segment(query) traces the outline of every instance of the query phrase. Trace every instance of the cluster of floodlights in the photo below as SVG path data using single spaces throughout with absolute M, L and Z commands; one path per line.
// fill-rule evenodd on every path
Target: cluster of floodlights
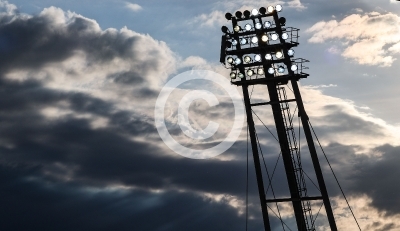
M 268 11 L 268 13 L 272 13 L 275 9 L 278 13 L 279 12 L 282 10 L 282 6 L 280 5 L 276 5 L 275 7 L 271 6 L 266 7 L 268 8 L 262 7 L 258 10 L 257 9 L 253 9 L 251 12 L 247 10 L 244 11 L 242 15 L 242 12 L 238 11 L 235 14 L 236 19 L 249 18 L 252 16 L 266 15 Z M 226 17 L 227 20 L 231 20 L 233 16 L 231 13 L 226 13 L 225 17 Z
M 279 39 L 279 35 L 275 32 L 271 32 L 267 33 L 266 32 L 252 36 L 247 36 L 237 39 L 232 38 L 226 41 L 226 46 L 230 48 L 239 44 L 241 45 L 257 45 L 259 42 L 268 44 L 270 40 L 275 41 Z M 258 10 L 254 9 L 250 11 L 246 10 L 242 13 L 241 11 L 237 11 L 234 16 L 230 13 L 226 13 L 225 16 L 227 20 L 235 20 L 240 21 L 252 18 L 258 18 L 271 15 L 275 11 L 279 12 L 283 10 L 281 5 L 263 7 Z M 262 64 L 262 56 L 259 54 L 253 54 L 251 55 L 246 55 L 243 57 L 227 56 L 226 61 L 231 67 L 236 67 L 241 64 Z M 266 21 L 262 22 L 256 22 L 252 25 L 248 23 L 243 28 L 237 24 L 233 26 L 233 31 L 237 33 L 242 32 L 259 31 L 257 30 L 269 29 L 274 26 L 272 21 Z M 248 77 L 255 75 L 264 75 L 264 69 L 261 67 L 257 67 L 252 69 L 246 69 L 245 73 L 234 71 L 231 72 L 230 76 L 232 79 L 239 78 L 244 78 L 246 73 Z M 265 54 L 265 60 L 279 60 L 284 58 L 285 54 L 280 50 L 274 52 Z M 282 74 L 286 71 L 284 65 L 274 66 L 270 67 L 266 70 L 269 74 L 274 74 L 275 72 Z M 288 32 L 284 32 L 280 35 L 283 40 L 287 40 L 289 36 Z M 297 64 L 292 64 L 289 68 L 293 71 L 299 70 Z M 285 25 L 286 20 L 283 16 L 278 21 L 281 25 Z M 287 54 L 291 58 L 295 53 L 293 49 L 289 49 Z M 230 33 L 227 27 L 225 25 L 221 28 L 224 33 Z
M 260 67 L 259 68 L 253 69 L 247 69 L 246 72 L 247 76 L 252 77 L 250 76 L 257 75 L 263 75 L 264 73 L 264 69 Z M 268 68 L 267 72 L 270 74 L 274 74 L 276 70 L 279 74 L 283 74 L 285 71 L 285 67 L 281 65 L 276 68 L 272 67 Z M 242 73 L 241 72 L 237 73 L 233 71 L 230 73 L 230 77 L 233 79 L 237 78 L 235 77 L 243 78 L 246 76 Z M 298 68 L 296 64 L 292 64 L 291 66 L 291 70 L 295 72 Z
M 253 58 L 248 55 L 244 56 L 243 60 L 245 64 L 250 63 L 254 60 L 256 62 L 261 62 L 261 55 L 259 54 L 255 54 L 253 57 Z M 227 63 L 233 65 L 238 65 L 242 63 L 242 61 L 241 59 L 236 57 L 228 56 L 227 59 Z M 282 59 L 284 56 L 282 51 L 278 51 L 274 53 L 274 56 L 278 59 Z M 265 59 L 268 60 L 272 60 L 273 58 L 272 53 L 268 53 L 265 55 Z M 294 54 L 294 50 L 293 49 L 289 49 L 288 51 L 288 55 L 291 56 L 295 55 Z
M 251 44 L 255 45 L 258 44 L 259 40 L 260 40 L 265 43 L 269 41 L 270 39 L 274 41 L 276 41 L 279 37 L 277 33 L 268 33 L 270 34 L 265 33 L 259 36 L 255 36 L 244 38 L 239 39 L 239 41 L 241 45 Z M 238 43 L 238 41 L 234 39 L 230 40 L 232 41 L 228 41 L 228 45 L 226 45 L 230 48 L 233 44 L 235 47 Z M 281 39 L 287 40 L 289 37 L 288 33 L 284 32 L 283 32 L 281 37 L 283 38 Z

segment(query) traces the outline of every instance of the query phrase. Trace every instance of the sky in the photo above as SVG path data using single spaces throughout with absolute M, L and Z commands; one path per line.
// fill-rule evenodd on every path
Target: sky
M 157 98 L 163 86 L 177 75 L 189 70 L 209 70 L 229 78 L 229 71 L 219 63 L 221 26 L 231 23 L 224 18 L 225 13 L 280 4 L 284 7 L 280 15 L 287 19 L 286 25 L 300 29 L 299 46 L 295 48 L 295 56 L 309 60 L 308 78 L 300 80 L 300 90 L 311 122 L 362 229 L 376 231 L 400 231 L 400 118 L 399 95 L 400 81 L 396 76 L 400 70 L 400 3 L 392 0 L 330 1 L 326 0 L 248 1 L 140 0 L 136 1 L 104 0 L 65 1 L 55 0 L 0 0 L 0 202 L 1 230 L 134 230 L 147 231 L 246 230 L 246 216 L 249 230 L 263 230 L 262 220 L 252 158 L 246 159 L 249 151 L 245 122 L 236 143 L 221 155 L 206 159 L 190 159 L 177 154 L 162 141 L 155 124 L 154 111 Z M 222 142 L 233 125 L 234 104 L 229 98 L 218 95 L 220 104 L 212 107 L 204 100 L 193 101 L 189 108 L 190 125 L 200 130 L 212 120 L 220 125 L 215 136 L 201 141 L 190 139 L 179 124 L 177 105 L 187 92 L 204 89 L 216 92 L 218 87 L 205 81 L 195 81 L 175 89 L 170 97 L 165 120 L 174 139 L 188 147 L 203 149 Z M 277 169 L 272 182 L 276 196 L 287 196 L 287 185 L 277 142 L 260 121 L 255 118 L 256 128 L 267 167 L 271 170 L 277 161 Z M 339 230 L 357 230 L 356 224 L 322 153 L 319 148 L 318 153 Z M 311 196 L 317 193 L 311 181 L 315 180 L 305 140 L 301 137 L 303 168 L 311 174 L 307 184 Z M 296 230 L 290 204 L 282 203 L 279 208 L 287 230 Z M 256 113 L 274 135 L 274 124 L 270 107 L 255 108 Z M 252 101 L 261 102 L 267 99 L 266 89 L 255 86 Z M 274 207 L 270 209 L 272 231 L 282 230 L 282 223 L 272 214 L 278 211 Z M 316 221 L 317 230 L 329 230 L 323 210 Z M 248 182 L 248 206 L 246 211 L 246 182 Z

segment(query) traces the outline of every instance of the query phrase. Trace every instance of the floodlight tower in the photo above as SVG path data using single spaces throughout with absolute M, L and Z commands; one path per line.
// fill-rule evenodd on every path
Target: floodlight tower
M 233 15 L 227 12 L 225 17 L 232 22 L 232 31 L 225 26 L 222 27 L 223 36 L 222 37 L 220 62 L 231 69 L 231 83 L 242 87 L 248 126 L 251 143 L 263 218 L 265 231 L 271 231 L 267 203 L 291 202 L 297 226 L 297 231 L 310 231 L 315 230 L 315 226 L 310 201 L 315 200 L 322 200 L 324 205 L 331 231 L 337 231 L 336 225 L 313 139 L 309 125 L 309 119 L 305 111 L 297 81 L 308 76 L 302 69 L 308 69 L 303 65 L 307 60 L 300 58 L 294 59 L 294 49 L 298 44 L 298 29 L 285 26 L 286 21 L 284 17 L 279 18 L 278 13 L 283 9 L 280 5 L 243 12 L 238 11 Z M 252 106 L 271 105 L 290 193 L 290 198 L 267 199 L 263 181 L 253 118 L 252 113 Z M 300 155 L 288 103 L 292 101 L 296 103 L 311 157 L 321 196 L 308 196 Z M 267 85 L 270 101 L 261 103 L 251 103 L 248 88 L 252 85 Z M 284 86 L 290 82 L 293 89 L 294 99 L 287 99 Z

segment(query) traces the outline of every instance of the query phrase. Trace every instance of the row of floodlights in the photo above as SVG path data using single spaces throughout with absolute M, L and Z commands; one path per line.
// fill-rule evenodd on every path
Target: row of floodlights
M 263 68 L 259 68 L 255 69 L 248 69 L 246 72 L 247 76 L 251 77 L 252 76 L 256 74 L 259 75 L 263 75 L 264 73 L 264 72 Z M 282 66 L 278 66 L 276 69 L 272 67 L 268 68 L 268 70 L 267 70 L 269 74 L 274 74 L 276 70 L 279 74 L 281 74 L 285 72 L 285 68 Z M 237 73 L 235 72 L 231 72 L 230 75 L 231 79 L 235 79 L 237 77 L 241 78 L 241 79 L 245 77 L 245 75 L 241 72 Z M 298 68 L 296 64 L 292 64 L 290 68 L 292 71 L 296 71 Z
M 268 8 L 262 7 L 259 10 L 255 9 L 251 10 L 251 12 L 247 10 L 246 9 L 243 13 L 243 15 L 241 11 L 237 11 L 235 14 L 235 15 L 237 19 L 241 19 L 244 15 L 245 18 L 249 18 L 251 16 L 265 15 L 267 12 L 270 13 L 274 12 L 275 10 L 278 12 L 280 12 L 282 10 L 282 6 L 280 5 L 276 5 L 275 7 L 271 6 L 266 7 Z M 231 20 L 233 16 L 232 14 L 228 12 L 228 13 L 225 14 L 225 18 L 228 20 Z
M 250 38 L 241 38 L 240 40 L 240 44 L 243 45 L 250 44 L 248 43 L 257 44 L 259 40 L 260 39 L 256 36 L 254 36 Z M 267 34 L 263 34 L 262 36 L 261 34 L 261 40 L 262 42 L 266 42 L 270 39 L 269 38 Z M 274 33 L 270 34 L 270 36 L 273 41 L 276 41 L 279 37 L 280 36 L 276 33 Z M 232 45 L 236 46 L 238 43 L 238 41 L 234 39 L 233 39 L 227 43 L 229 48 L 231 44 Z M 285 40 L 289 38 L 289 35 L 285 32 L 283 32 L 281 37 Z
M 269 21 L 265 21 L 263 24 L 259 22 L 255 23 L 254 28 L 258 30 L 262 29 L 263 27 L 267 29 L 271 28 L 272 27 L 272 23 Z M 251 31 L 253 28 L 253 26 L 249 24 L 246 24 L 244 29 L 246 30 L 244 31 Z M 285 25 L 286 21 L 286 18 L 282 17 L 277 21 L 282 25 Z M 233 29 L 234 29 L 235 32 L 239 32 L 242 30 L 241 26 L 237 25 L 235 25 Z M 228 27 L 224 26 L 222 26 L 221 29 L 223 33 L 228 33 L 229 31 Z
M 230 64 L 234 64 L 238 65 L 242 63 L 242 60 L 239 58 L 234 58 L 230 56 L 227 58 L 227 62 Z M 244 56 L 243 60 L 245 64 L 246 63 L 250 63 L 253 59 L 249 56 Z M 279 59 L 283 58 L 283 54 L 280 50 L 275 53 L 275 57 Z M 259 62 L 261 61 L 261 55 L 257 54 L 255 55 L 254 56 L 254 61 Z M 268 53 L 265 55 L 265 59 L 268 60 L 272 60 L 272 54 Z M 288 51 L 288 55 L 291 56 L 295 55 L 294 54 L 294 50 L 293 49 L 289 49 Z

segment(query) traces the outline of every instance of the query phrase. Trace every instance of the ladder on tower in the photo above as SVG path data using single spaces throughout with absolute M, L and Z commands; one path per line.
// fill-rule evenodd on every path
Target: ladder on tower
M 293 118 L 290 109 L 289 104 L 290 100 L 287 100 L 287 96 L 285 88 L 278 85 L 277 89 L 279 100 L 280 107 L 283 119 L 288 142 L 289 146 L 289 150 L 291 157 L 296 180 L 298 187 L 301 202 L 303 206 L 303 214 L 307 231 L 315 231 L 315 228 L 313 216 L 311 208 L 311 204 L 309 200 L 302 200 L 301 198 L 308 198 L 307 189 L 301 162 L 300 148 L 297 142 L 296 135 L 293 125 Z

